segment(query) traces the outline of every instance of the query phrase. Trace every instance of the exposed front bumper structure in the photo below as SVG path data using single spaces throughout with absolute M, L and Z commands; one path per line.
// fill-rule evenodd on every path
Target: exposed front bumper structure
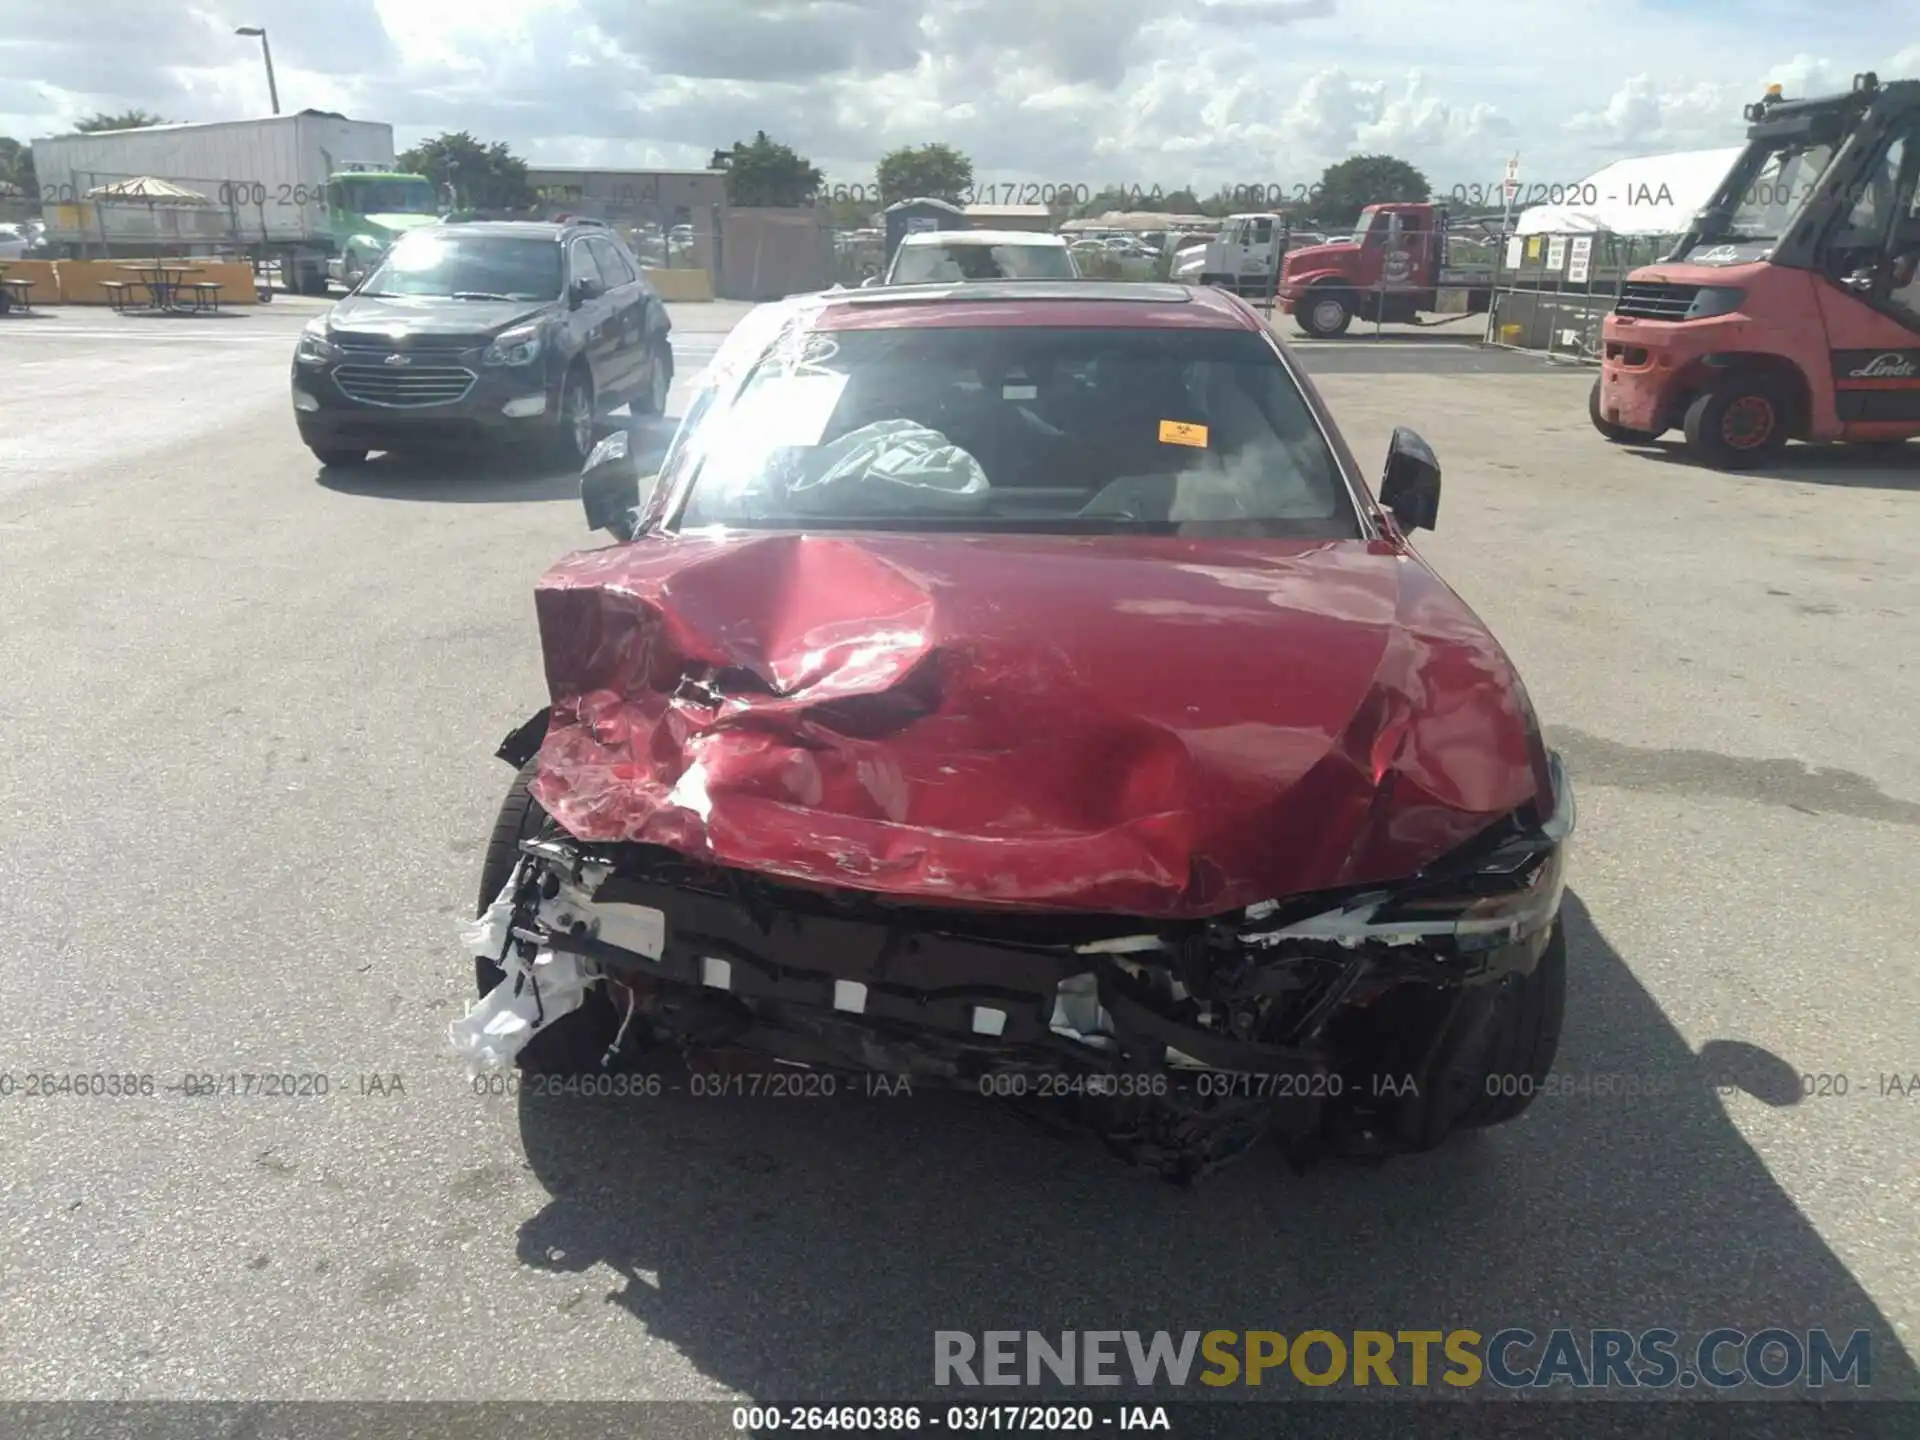
M 469 938 L 509 976 L 495 995 L 549 1024 L 582 988 L 602 984 L 626 1020 L 627 1047 L 737 1048 L 792 1065 L 870 1072 L 1027 1099 L 1051 1098 L 1132 1160 L 1184 1181 L 1270 1136 L 1299 1164 L 1325 1151 L 1377 1153 L 1425 1148 L 1445 1137 L 1480 1089 L 1488 1046 L 1513 988 L 1536 967 L 1555 927 L 1574 817 L 1572 793 L 1556 756 L 1552 813 L 1517 815 L 1442 864 L 1393 887 L 1276 901 L 1202 921 L 1149 922 L 1112 915 L 1073 916 L 918 907 L 695 864 L 656 846 L 582 844 L 556 831 L 526 842 L 514 878 Z

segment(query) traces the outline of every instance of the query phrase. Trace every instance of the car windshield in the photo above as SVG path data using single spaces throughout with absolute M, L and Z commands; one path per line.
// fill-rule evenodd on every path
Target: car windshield
M 346 197 L 353 212 L 361 214 L 434 214 L 438 212 L 438 200 L 431 183 L 421 180 L 359 180 L 343 182 Z
M 903 245 L 897 255 L 891 281 L 898 284 L 937 283 L 1006 279 L 1072 279 L 1075 275 L 1064 246 L 956 242 L 920 245 Z
M 555 240 L 530 237 L 437 233 L 437 226 L 402 238 L 362 287 L 361 294 L 436 297 L 481 295 L 542 302 L 559 298 L 562 282 L 560 245 Z
M 1360 534 L 1357 514 L 1330 446 L 1299 387 L 1269 344 L 1253 332 L 1186 329 L 901 327 L 815 332 L 796 322 L 775 340 L 724 402 L 711 405 L 678 448 L 692 476 L 679 527 L 932 529 L 998 532 L 1212 534 L 1264 537 L 1351 537 Z

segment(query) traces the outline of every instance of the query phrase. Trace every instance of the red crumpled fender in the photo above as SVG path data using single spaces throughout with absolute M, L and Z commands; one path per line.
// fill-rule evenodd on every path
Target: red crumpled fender
M 542 579 L 536 598 L 553 707 L 533 794 L 568 832 L 586 841 L 651 843 L 727 867 L 932 903 L 1198 918 L 1276 897 L 1391 879 L 1416 870 L 1545 790 L 1545 758 L 1524 690 L 1480 621 L 1410 552 L 1389 542 L 1224 542 L 1145 537 L 776 534 L 653 538 L 569 557 Z

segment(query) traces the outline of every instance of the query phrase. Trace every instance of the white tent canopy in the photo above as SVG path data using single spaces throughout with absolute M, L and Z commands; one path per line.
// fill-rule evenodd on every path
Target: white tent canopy
M 1622 235 L 1666 235 L 1684 232 L 1696 212 L 1708 202 L 1743 150 L 1735 148 L 1683 152 L 1621 160 L 1602 169 L 1572 189 L 1574 198 L 1594 204 L 1535 205 L 1520 213 L 1515 226 L 1517 234 L 1579 234 L 1606 232 Z

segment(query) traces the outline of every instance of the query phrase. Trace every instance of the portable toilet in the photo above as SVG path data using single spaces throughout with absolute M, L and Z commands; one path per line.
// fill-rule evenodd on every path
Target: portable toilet
M 896 202 L 884 210 L 886 264 L 890 265 L 894 254 L 905 235 L 926 230 L 964 230 L 972 228 L 965 211 L 960 207 L 936 198 L 915 198 Z

